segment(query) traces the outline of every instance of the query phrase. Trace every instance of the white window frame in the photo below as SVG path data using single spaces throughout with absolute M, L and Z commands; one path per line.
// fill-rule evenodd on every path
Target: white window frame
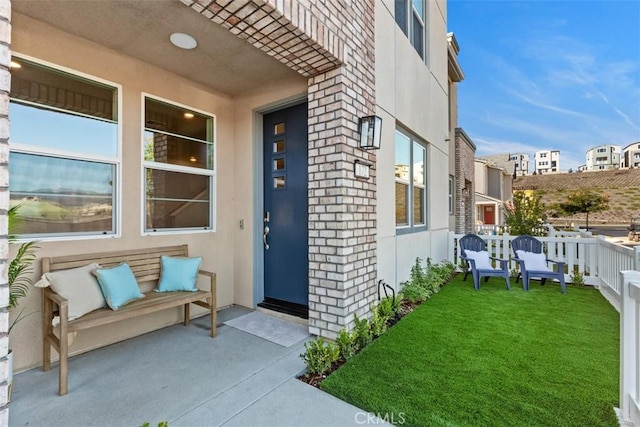
M 169 99 L 157 96 L 146 92 L 141 92 L 141 123 L 140 146 L 142 163 L 141 172 L 141 234 L 144 236 L 154 236 L 172 234 L 181 234 L 212 233 L 216 231 L 217 189 L 217 119 L 215 114 Z M 145 121 L 145 99 L 147 98 L 211 117 L 213 122 L 212 148 L 213 150 L 213 165 L 212 169 L 205 169 L 144 160 L 144 139 L 146 130 Z M 195 227 L 183 228 L 146 230 L 146 170 L 151 169 L 182 173 L 209 177 L 210 186 L 209 203 L 209 215 L 210 227 L 204 228 Z M 180 134 L 175 136 L 182 137 Z
M 115 167 L 114 180 L 114 193 L 112 211 L 112 223 L 114 228 L 112 233 L 96 232 L 44 233 L 18 236 L 18 241 L 29 241 L 35 238 L 39 241 L 61 241 L 115 238 L 121 237 L 122 221 L 122 162 L 123 94 L 122 85 L 93 75 L 28 55 L 13 51 L 11 55 L 17 60 L 21 59 L 91 81 L 113 87 L 117 90 L 117 140 L 116 153 L 114 157 L 110 156 L 79 154 L 75 152 L 26 144 L 10 141 L 10 152 L 62 158 L 71 160 L 88 161 L 111 164 Z M 17 100 L 24 105 L 38 104 Z M 53 107 L 46 107 L 53 111 L 64 111 Z M 76 116 L 83 116 L 81 113 Z
M 409 139 L 409 149 L 410 155 L 408 185 L 407 212 L 408 225 L 396 225 L 396 234 L 403 234 L 426 231 L 428 230 L 429 222 L 429 183 L 428 174 L 429 144 L 420 139 L 408 130 L 400 127 L 396 127 L 396 132 L 401 134 Z M 413 201 L 414 177 L 414 164 L 413 153 L 415 143 L 424 149 L 424 207 L 424 223 L 418 224 L 414 224 L 413 214 L 414 210 Z M 394 176 L 394 185 L 397 180 Z M 394 159 L 394 164 L 397 162 Z
M 407 37 L 410 43 L 424 62 L 428 63 L 428 49 L 427 45 L 428 37 L 427 31 L 428 11 L 429 1 L 421 0 L 423 7 L 424 16 L 420 16 L 420 15 L 414 6 L 414 0 L 395 0 L 396 9 L 393 13 L 397 13 L 398 6 L 403 7 L 406 17 L 406 22 L 404 22 L 404 27 L 400 27 L 402 31 Z M 419 51 L 414 44 L 414 36 L 416 29 L 413 24 L 414 15 L 417 18 L 421 26 L 422 40 L 422 51 Z

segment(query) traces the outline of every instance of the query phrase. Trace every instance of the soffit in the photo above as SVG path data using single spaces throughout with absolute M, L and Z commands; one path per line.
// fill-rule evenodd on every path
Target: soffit
M 259 87 L 269 82 L 288 78 L 301 79 L 300 75 L 283 64 L 178 1 L 173 0 L 135 1 L 125 0 L 119 1 L 47 0 L 36 1 L 13 0 L 12 7 L 14 11 L 46 23 L 67 32 L 92 41 L 106 47 L 141 60 L 233 96 Z M 169 42 L 169 35 L 174 32 L 184 32 L 196 37 L 199 46 L 192 50 L 179 49 Z

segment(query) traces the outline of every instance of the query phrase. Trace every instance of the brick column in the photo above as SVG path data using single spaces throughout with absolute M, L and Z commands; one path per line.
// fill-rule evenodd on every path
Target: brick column
M 338 36 L 344 47 L 343 65 L 337 68 L 310 78 L 308 92 L 309 118 L 309 328 L 311 333 L 335 339 L 338 330 L 353 325 L 353 314 L 366 318 L 376 297 L 376 197 L 375 152 L 366 152 L 358 148 L 358 123 L 361 116 L 375 114 L 374 39 L 374 2 L 353 2 L 346 8 L 342 2 L 332 0 L 319 0 L 310 5 L 309 12 Z M 354 176 L 354 162 L 358 158 L 373 163 L 369 180 L 360 180 Z
M 9 345 L 8 328 L 9 316 L 7 310 L 9 295 L 7 272 L 8 245 L 7 236 L 7 211 L 9 207 L 8 179 L 9 129 L 9 120 L 8 115 L 10 84 L 10 73 L 9 69 L 11 54 L 10 48 L 11 36 L 11 0 L 0 0 L 0 425 L 8 425 L 8 412 L 7 399 L 8 387 L 7 380 L 8 372 L 6 359 Z

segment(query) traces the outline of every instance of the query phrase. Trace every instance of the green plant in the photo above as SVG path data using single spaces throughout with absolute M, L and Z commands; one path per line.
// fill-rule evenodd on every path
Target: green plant
M 371 321 L 371 331 L 372 337 L 378 337 L 382 335 L 386 331 L 388 327 L 387 323 L 390 317 L 382 314 L 376 310 L 373 314 Z
M 168 427 L 168 425 L 169 425 L 167 421 L 162 421 L 158 423 L 157 427 Z M 143 427 L 150 427 L 150 423 L 149 422 L 145 422 L 140 426 Z
M 309 372 L 313 374 L 320 374 L 328 370 L 339 358 L 339 349 L 337 345 L 330 342 L 325 342 L 321 336 L 305 344 L 305 352 L 299 355 L 305 363 Z
M 390 297 L 384 297 L 375 308 L 375 312 L 379 315 L 388 319 L 392 318 L 392 317 L 396 316 L 399 310 L 399 305 L 398 300 Z
M 10 261 L 8 269 L 9 301 L 8 310 L 13 310 L 19 303 L 20 299 L 27 295 L 33 282 L 29 274 L 33 269 L 33 264 L 36 259 L 35 252 L 37 248 L 36 242 L 28 242 L 22 243 L 17 252 L 15 257 Z M 9 209 L 7 214 L 8 218 L 8 230 L 9 228 L 8 240 L 9 244 L 15 243 L 18 239 L 16 231 L 22 220 L 18 212 L 20 205 L 15 205 Z M 15 325 L 24 318 L 22 315 L 24 308 L 16 317 L 9 326 L 9 333 Z
M 366 318 L 360 319 L 354 313 L 354 319 L 355 327 L 354 331 L 355 335 L 355 342 L 357 350 L 361 350 L 371 343 L 373 338 L 372 335 L 371 328 L 367 319 Z
M 543 218 L 545 207 L 539 194 L 533 191 L 513 191 L 513 201 L 507 201 L 505 204 L 504 218 L 510 234 L 515 235 L 527 235 L 540 236 L 544 234 L 543 227 Z
M 355 339 L 355 334 L 346 330 L 347 329 L 341 329 L 336 339 L 336 343 L 338 347 L 339 351 L 339 357 L 345 360 L 348 360 L 356 354 L 357 350 Z
M 572 275 L 570 275 L 570 281 L 573 285 L 580 286 L 584 286 L 585 284 L 584 278 L 583 274 L 579 271 L 578 267 L 575 267 Z
M 518 278 L 519 273 L 519 269 L 516 265 L 516 268 L 510 270 L 510 271 L 509 275 L 510 279 L 514 279 L 514 280 Z
M 416 258 L 416 261 L 411 270 L 409 281 L 403 283 L 402 294 L 402 298 L 412 303 L 419 303 L 427 299 L 433 294 L 438 292 L 442 284 L 450 278 L 455 270 L 455 266 L 451 262 L 445 261 L 434 265 L 428 257 L 426 263 L 426 268 L 422 266 L 420 258 Z

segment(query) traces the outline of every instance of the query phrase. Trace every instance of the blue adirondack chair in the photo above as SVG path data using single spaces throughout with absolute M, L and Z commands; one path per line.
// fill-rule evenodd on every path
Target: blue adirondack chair
M 490 257 L 486 247 L 486 242 L 481 238 L 474 234 L 468 234 L 459 239 L 459 245 L 461 249 L 461 257 L 467 264 L 467 270 L 463 279 L 465 281 L 470 271 L 474 281 L 474 286 L 477 291 L 480 287 L 480 280 L 483 276 L 486 282 L 489 277 L 503 277 L 506 282 L 507 289 L 510 290 L 510 282 L 508 265 L 508 261 L 494 257 Z M 492 267 L 491 260 L 495 260 L 500 267 Z
M 548 259 L 544 253 L 542 242 L 530 235 L 521 235 L 512 240 L 511 244 L 515 257 L 514 259 L 519 263 L 520 271 L 516 283 L 521 275 L 523 282 L 523 289 L 528 291 L 531 278 L 540 278 L 543 286 L 547 278 L 556 279 L 560 282 L 562 293 L 566 293 L 566 289 L 564 275 L 564 262 Z M 549 268 L 548 263 L 555 265 L 555 268 Z

